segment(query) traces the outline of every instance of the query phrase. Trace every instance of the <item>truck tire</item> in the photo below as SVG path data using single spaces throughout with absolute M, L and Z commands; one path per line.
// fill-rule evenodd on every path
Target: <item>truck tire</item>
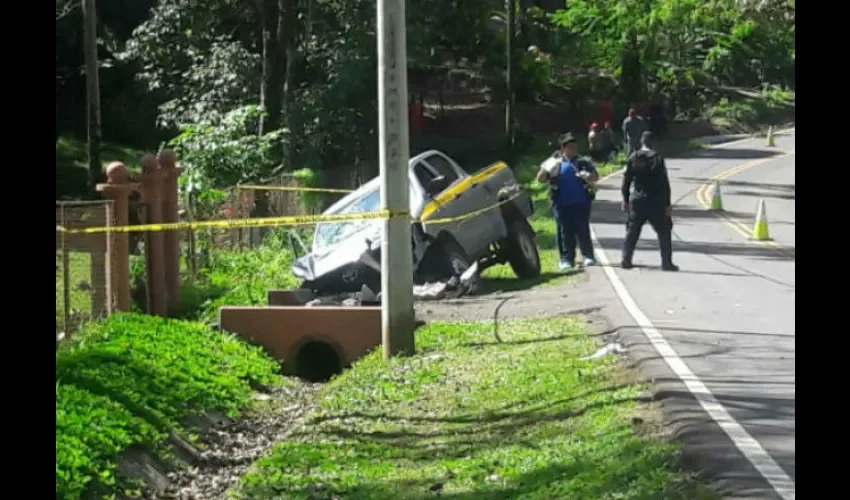
M 505 258 L 519 279 L 533 279 L 539 277 L 541 273 L 541 264 L 534 231 L 526 220 L 513 218 L 508 221 L 508 234 L 504 246 Z
M 473 264 L 462 247 L 451 237 L 441 237 L 438 241 L 434 243 L 425 255 L 422 262 L 419 266 L 419 284 L 447 279 L 447 278 L 461 274 Z
M 454 276 L 459 276 L 464 272 L 471 267 L 472 263 L 465 251 L 457 242 L 452 239 L 444 239 L 440 245 L 440 250 L 445 260 L 446 270 L 450 272 Z

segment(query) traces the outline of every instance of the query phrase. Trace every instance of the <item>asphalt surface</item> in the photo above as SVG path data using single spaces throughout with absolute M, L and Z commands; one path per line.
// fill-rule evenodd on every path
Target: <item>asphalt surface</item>
M 595 236 L 614 272 L 642 312 L 733 419 L 754 438 L 791 480 L 795 480 L 795 181 L 794 131 L 776 137 L 776 147 L 768 148 L 764 138 L 718 146 L 667 160 L 674 200 L 674 260 L 682 269 L 677 273 L 662 272 L 654 231 L 647 224 L 634 257 L 635 269 L 619 269 L 625 217 L 620 208 L 620 175 L 602 182 L 592 217 Z M 706 413 L 656 349 L 624 306 L 601 268 L 589 272 L 590 296 L 607 296 L 605 311 L 610 334 L 622 342 L 647 376 L 654 381 L 657 396 L 662 400 L 666 418 L 684 444 L 685 460 L 728 498 L 781 498 L 742 452 L 741 448 Z M 752 228 L 760 199 L 765 201 L 769 229 L 774 242 L 767 244 L 747 240 L 747 228 Z M 712 192 L 702 186 L 726 172 L 721 188 L 725 219 L 704 208 Z M 756 163 L 731 175 L 730 168 Z M 793 484 L 783 498 L 793 498 Z

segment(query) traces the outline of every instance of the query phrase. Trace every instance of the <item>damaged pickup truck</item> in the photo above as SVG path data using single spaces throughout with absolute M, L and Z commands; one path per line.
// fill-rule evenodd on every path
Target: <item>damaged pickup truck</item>
M 439 151 L 431 150 L 415 156 L 409 163 L 411 217 L 415 220 L 412 229 L 412 243 L 415 284 L 423 284 L 459 276 L 476 264 L 480 271 L 495 264 L 508 263 L 520 279 L 532 279 L 540 276 L 541 268 L 535 233 L 527 220 L 533 212 L 533 203 L 505 163 L 495 163 L 471 175 L 464 171 L 455 161 Z M 294 275 L 303 280 L 302 287 L 320 294 L 358 293 L 364 285 L 378 293 L 381 287 L 380 276 L 382 221 L 378 219 L 320 223 L 316 225 L 311 248 L 301 245 L 306 254 L 297 258 L 291 267 Z M 380 178 L 375 178 L 341 199 L 326 210 L 324 214 L 351 214 L 380 211 Z

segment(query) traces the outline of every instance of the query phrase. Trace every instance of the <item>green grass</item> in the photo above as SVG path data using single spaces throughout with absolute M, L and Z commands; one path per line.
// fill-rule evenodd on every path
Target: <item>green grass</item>
M 91 302 L 91 291 L 90 255 L 85 252 L 69 252 L 68 267 L 70 291 L 70 308 L 74 316 L 90 316 Z M 56 285 L 56 314 L 57 324 L 61 326 L 64 319 L 64 285 L 61 253 L 57 252 Z
M 56 485 L 57 499 L 77 499 L 94 480 L 100 487 L 113 488 L 117 484 L 115 474 L 116 456 L 129 445 L 140 444 L 156 450 L 170 431 L 180 430 L 183 417 L 211 409 L 219 410 L 234 416 L 251 402 L 251 383 L 274 384 L 277 380 L 278 364 L 264 355 L 259 348 L 252 347 L 234 338 L 211 331 L 202 324 L 163 319 L 134 314 L 119 314 L 101 322 L 89 323 L 72 340 L 61 345 L 56 352 Z
M 727 97 L 722 98 L 708 109 L 706 114 L 711 123 L 719 130 L 726 132 L 748 132 L 764 128 L 766 124 L 778 125 L 784 121 L 793 120 L 795 113 L 795 96 L 794 92 L 776 89 L 770 89 L 754 95 Z
M 85 141 L 73 137 L 63 136 L 56 143 L 56 158 L 57 164 L 75 165 L 76 166 L 87 168 L 87 150 Z M 122 161 L 129 169 L 137 171 L 140 170 L 140 162 L 141 158 L 145 153 L 139 150 L 107 142 L 101 143 L 101 160 L 104 166 L 114 161 Z
M 318 404 L 303 427 L 290 439 L 276 445 L 271 455 L 257 462 L 232 497 L 256 499 L 344 498 L 348 500 L 424 499 L 441 490 L 440 498 L 460 500 L 519 499 L 638 499 L 693 500 L 718 498 L 678 471 L 676 446 L 661 442 L 654 433 L 655 424 L 634 422 L 635 411 L 644 410 L 649 422 L 650 408 L 640 397 L 647 388 L 630 380 L 611 357 L 587 362 L 579 359 L 595 350 L 595 343 L 583 332 L 581 317 L 507 322 L 496 340 L 490 323 L 435 323 L 417 332 L 418 355 L 384 362 L 377 350 L 322 388 Z

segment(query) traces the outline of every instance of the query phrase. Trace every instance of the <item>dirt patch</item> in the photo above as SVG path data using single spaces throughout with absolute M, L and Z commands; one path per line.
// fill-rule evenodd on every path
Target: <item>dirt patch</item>
M 224 421 L 202 432 L 194 445 L 200 449 L 193 465 L 182 467 L 167 474 L 169 484 L 161 491 L 148 493 L 144 498 L 148 500 L 218 500 L 226 497 L 227 490 L 237 485 L 241 477 L 253 463 L 266 454 L 274 444 L 287 438 L 300 424 L 305 414 L 313 407 L 317 390 L 322 385 L 299 382 L 294 386 L 276 388 L 257 394 L 258 407 L 236 422 Z
M 428 322 L 437 321 L 479 321 L 491 319 L 495 321 L 503 319 L 551 316 L 582 313 L 597 310 L 599 296 L 582 285 L 588 281 L 587 273 L 581 272 L 574 276 L 572 280 L 563 284 L 506 292 L 497 292 L 485 295 L 464 297 L 459 299 L 415 303 L 415 308 L 417 320 Z

